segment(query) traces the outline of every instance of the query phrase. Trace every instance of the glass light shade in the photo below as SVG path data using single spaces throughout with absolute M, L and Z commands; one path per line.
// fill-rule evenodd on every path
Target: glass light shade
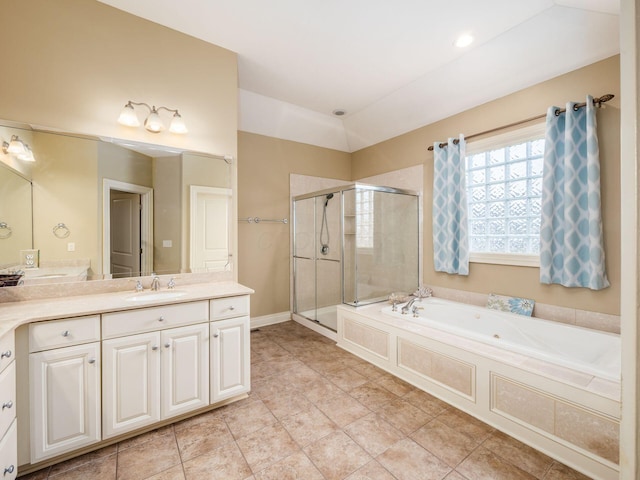
M 35 162 L 35 158 L 31 149 L 27 146 L 25 146 L 25 153 L 17 155 L 17 159 L 28 162 Z
M 144 126 L 146 130 L 152 133 L 158 133 L 162 131 L 165 127 L 156 110 L 154 108 L 145 121 Z
M 169 132 L 176 134 L 185 134 L 189 132 L 181 116 L 176 112 L 173 117 L 170 125 Z
M 139 120 L 135 112 L 134 107 L 130 104 L 126 104 L 123 108 L 118 119 L 118 123 L 125 126 L 134 127 L 138 127 L 140 124 Z
M 18 137 L 14 135 L 11 139 L 7 148 L 7 153 L 17 155 L 22 155 L 26 153 L 27 149 L 25 145 Z

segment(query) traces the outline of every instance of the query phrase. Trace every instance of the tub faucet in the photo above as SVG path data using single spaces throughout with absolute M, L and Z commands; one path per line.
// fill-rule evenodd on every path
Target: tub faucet
M 137 292 L 142 292 L 143 290 L 143 286 L 140 280 L 137 280 L 135 288 L 136 293 Z
M 401 309 L 401 313 L 403 314 L 407 314 L 410 310 L 413 305 L 417 299 L 416 297 L 412 297 Z
M 159 277 L 154 273 L 150 274 L 152 275 L 151 289 L 152 291 L 156 291 L 159 290 Z

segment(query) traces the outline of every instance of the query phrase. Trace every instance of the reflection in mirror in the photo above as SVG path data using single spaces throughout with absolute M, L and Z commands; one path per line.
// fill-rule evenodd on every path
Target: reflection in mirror
M 0 203 L 0 221 L 12 226 L 12 237 L 0 241 L 0 265 L 2 272 L 23 269 L 25 285 L 145 275 L 231 270 L 230 253 L 230 229 L 232 174 L 231 162 L 223 157 L 144 144 L 15 127 L 0 125 L 1 141 L 9 134 L 27 135 L 36 160 L 31 166 L 31 183 L 3 164 L 0 170 L 0 191 L 6 200 Z M 192 206 L 191 191 L 195 186 L 217 192 L 225 198 L 224 202 L 217 202 L 213 208 L 207 203 Z M 31 268 L 25 268 L 24 250 L 34 249 L 38 262 Z M 206 228 L 195 228 L 190 218 L 203 222 Z M 26 232 L 21 224 L 33 225 L 33 231 Z M 210 253 L 195 251 L 193 245 Z

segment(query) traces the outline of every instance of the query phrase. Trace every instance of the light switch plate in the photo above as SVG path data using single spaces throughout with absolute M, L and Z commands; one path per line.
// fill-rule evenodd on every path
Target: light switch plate
M 20 250 L 20 259 L 22 267 L 27 268 L 38 268 L 39 264 L 39 250 L 35 249 L 28 250 Z

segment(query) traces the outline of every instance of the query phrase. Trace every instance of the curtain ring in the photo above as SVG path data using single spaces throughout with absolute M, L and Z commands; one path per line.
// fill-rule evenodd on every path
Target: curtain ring
M 69 236 L 70 232 L 69 228 L 63 223 L 58 223 L 57 225 L 53 227 L 53 234 L 58 238 L 63 239 L 61 238 L 66 238 Z
M 578 111 L 580 109 L 580 105 L 578 104 L 574 104 L 572 108 L 573 108 L 573 111 Z
M 6 232 L 0 232 L 0 239 L 6 239 L 12 236 L 12 230 L 6 222 L 0 222 L 0 230 L 6 230 Z

